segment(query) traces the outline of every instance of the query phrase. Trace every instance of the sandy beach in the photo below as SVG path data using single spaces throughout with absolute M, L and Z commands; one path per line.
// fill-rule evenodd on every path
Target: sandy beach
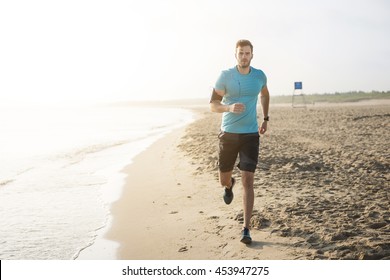
M 390 224 L 389 195 L 390 191 L 389 152 L 390 103 L 386 101 L 379 102 L 327 105 L 311 105 L 304 109 L 294 109 L 289 106 L 271 106 L 269 129 L 266 135 L 261 137 L 261 153 L 255 180 L 255 202 L 251 231 L 253 243 L 247 246 L 239 242 L 242 219 L 242 196 L 238 169 L 235 174 L 238 184 L 235 189 L 235 198 L 231 205 L 224 205 L 222 198 L 222 190 L 217 179 L 217 139 L 221 115 L 208 112 L 208 108 L 198 109 L 199 118 L 187 127 L 175 131 L 161 139 L 139 155 L 124 171 L 127 175 L 126 184 L 121 198 L 112 205 L 113 223 L 105 238 L 119 243 L 118 259 L 286 259 L 390 259 Z

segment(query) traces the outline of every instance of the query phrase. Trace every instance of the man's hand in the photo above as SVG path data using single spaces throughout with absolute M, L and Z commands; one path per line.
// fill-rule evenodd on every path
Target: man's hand
M 267 130 L 267 121 L 263 121 L 263 122 L 260 128 L 259 127 L 259 132 L 260 134 L 264 134 Z
M 228 106 L 229 112 L 237 114 L 239 114 L 245 111 L 245 105 L 242 103 L 235 103 L 233 104 L 232 104 Z

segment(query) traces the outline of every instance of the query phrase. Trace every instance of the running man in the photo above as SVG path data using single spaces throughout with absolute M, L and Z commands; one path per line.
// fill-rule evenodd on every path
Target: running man
M 240 241 L 249 245 L 252 241 L 250 234 L 250 221 L 252 214 L 254 202 L 254 174 L 258 161 L 260 141 L 259 134 L 263 134 L 267 131 L 267 127 L 270 95 L 267 86 L 267 79 L 263 71 L 250 66 L 253 55 L 253 46 L 249 40 L 239 40 L 236 44 L 236 48 L 235 57 L 237 61 L 237 65 L 229 70 L 222 71 L 215 85 L 210 102 L 210 108 L 212 112 L 222 113 L 221 131 L 219 135 L 219 179 L 220 183 L 224 188 L 223 198 L 226 204 L 230 204 L 233 199 L 233 188 L 235 184 L 235 180 L 232 175 L 237 156 L 239 156 L 239 162 L 237 166 L 241 172 L 241 179 L 243 187 L 243 202 L 244 222 Z M 259 93 L 261 96 L 261 103 L 263 116 L 263 120 L 259 128 L 257 118 L 257 103 Z

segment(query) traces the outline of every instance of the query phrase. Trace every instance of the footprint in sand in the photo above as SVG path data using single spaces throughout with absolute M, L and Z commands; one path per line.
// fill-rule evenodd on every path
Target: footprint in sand
M 181 247 L 178 251 L 179 252 L 184 252 L 188 251 L 188 250 L 187 246 L 185 246 Z

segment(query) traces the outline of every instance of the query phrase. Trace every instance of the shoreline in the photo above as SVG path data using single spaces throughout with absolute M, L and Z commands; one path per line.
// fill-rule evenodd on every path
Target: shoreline
M 112 206 L 122 197 L 126 186 L 126 179 L 128 176 L 126 171 L 128 167 L 134 165 L 136 159 L 150 148 L 170 134 L 185 128 L 188 124 L 196 120 L 196 115 L 193 110 L 187 109 L 185 111 L 192 111 L 193 118 L 190 122 L 186 121 L 186 124 L 177 124 L 171 127 L 171 131 L 165 131 L 162 136 L 157 136 L 153 135 L 153 140 L 146 146 L 142 145 L 141 150 L 136 153 L 131 155 L 130 159 L 128 159 L 126 164 L 124 164 L 119 168 L 117 173 L 109 180 L 113 181 L 110 186 L 117 189 L 110 190 L 107 186 L 102 191 L 103 200 L 108 206 L 109 211 L 106 216 L 106 220 L 105 224 L 95 230 L 95 238 L 87 245 L 74 254 L 73 259 L 78 260 L 100 260 L 117 259 L 117 253 L 120 243 L 110 240 L 107 236 L 111 229 L 113 224 Z M 113 191 L 117 193 L 113 196 Z M 115 180 L 111 179 L 115 178 Z

